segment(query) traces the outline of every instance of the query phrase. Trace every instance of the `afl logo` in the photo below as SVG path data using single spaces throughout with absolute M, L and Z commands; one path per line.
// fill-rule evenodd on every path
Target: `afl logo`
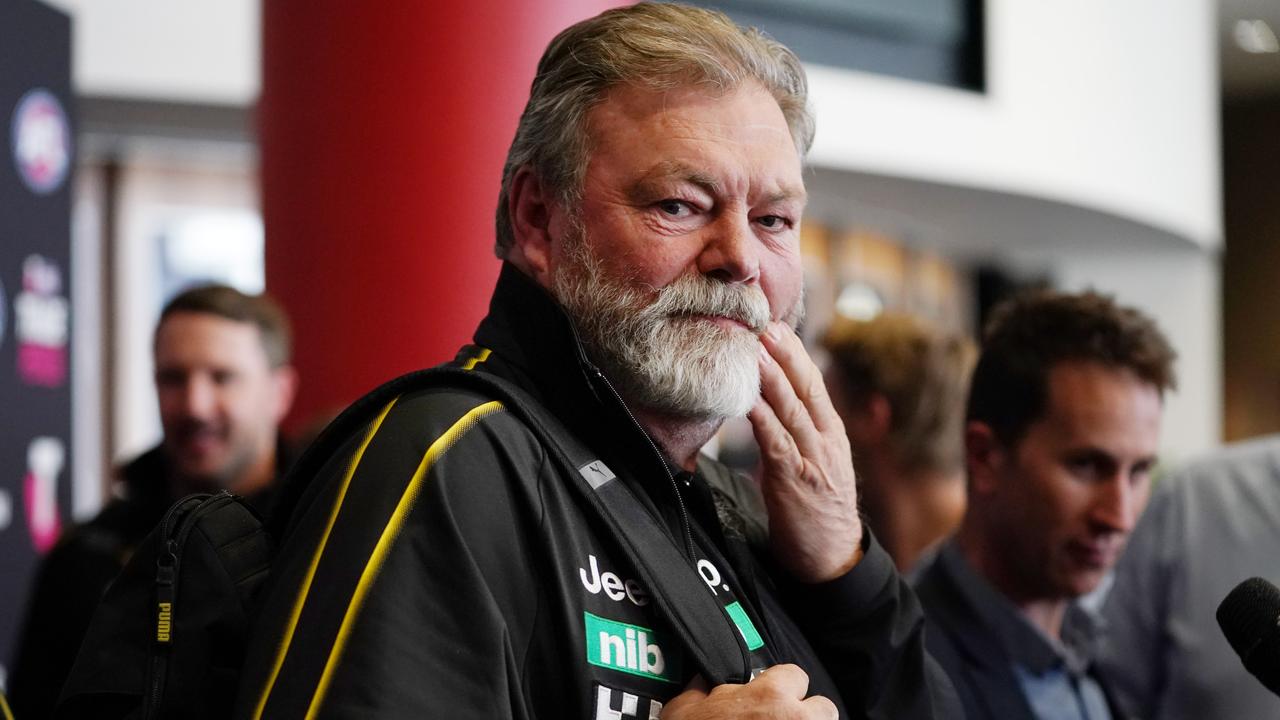
M 11 142 L 14 160 L 20 175 L 25 183 L 35 194 L 49 194 L 59 189 L 67 178 L 71 157 L 71 138 L 67 116 L 57 98 L 46 89 L 36 88 L 27 92 L 18 103 L 12 117 Z

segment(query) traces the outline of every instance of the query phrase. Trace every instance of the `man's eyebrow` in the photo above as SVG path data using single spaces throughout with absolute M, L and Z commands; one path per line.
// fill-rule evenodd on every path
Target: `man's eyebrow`
M 765 200 L 768 204 L 789 202 L 794 201 L 805 202 L 807 199 L 807 193 L 802 187 L 798 188 L 790 188 L 784 187 L 784 188 L 767 196 Z
M 1070 461 L 1076 462 L 1085 461 L 1096 463 L 1104 463 L 1117 466 L 1120 464 L 1118 459 L 1110 452 L 1100 447 L 1088 445 L 1067 449 L 1063 456 Z
M 632 185 L 631 194 L 635 196 L 645 195 L 653 191 L 655 185 L 665 181 L 676 180 L 693 184 L 712 194 L 718 194 L 722 185 L 714 178 L 706 173 L 678 160 L 665 160 L 656 164 Z
M 632 185 L 630 193 L 635 200 L 650 200 L 649 196 L 655 190 L 654 186 L 662 182 L 673 180 L 690 183 L 701 188 L 711 194 L 720 194 L 723 185 L 712 176 L 679 160 L 665 160 L 656 164 Z M 775 203 L 795 201 L 806 202 L 807 192 L 801 187 L 785 187 L 767 196 L 764 200 L 768 203 Z

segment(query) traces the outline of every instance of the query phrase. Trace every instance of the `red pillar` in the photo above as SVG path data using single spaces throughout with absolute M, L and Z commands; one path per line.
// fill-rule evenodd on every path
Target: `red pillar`
M 502 166 L 540 54 L 553 35 L 571 23 L 619 3 L 611 0 L 426 0 L 383 0 L 373 4 L 323 0 L 273 0 L 263 3 L 263 80 L 259 114 L 267 289 L 286 306 L 295 327 L 295 360 L 303 380 L 290 427 L 347 403 L 385 378 L 450 359 L 484 314 L 499 264 L 492 252 L 494 214 Z

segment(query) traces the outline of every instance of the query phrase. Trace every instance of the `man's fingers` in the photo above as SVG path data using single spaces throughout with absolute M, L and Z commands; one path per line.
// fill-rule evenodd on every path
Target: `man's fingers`
M 811 455 L 820 449 L 822 437 L 819 430 L 811 417 L 809 410 L 797 394 L 796 390 L 784 369 L 766 347 L 761 354 L 759 364 L 760 370 L 761 396 L 772 410 L 781 427 L 793 440 L 801 455 Z
M 834 430 L 843 432 L 843 424 L 831 401 L 820 372 L 805 349 L 802 340 L 787 325 L 774 321 L 761 339 L 763 347 L 769 355 L 785 374 L 786 379 L 792 390 L 819 432 L 825 433 Z
M 701 675 L 696 675 L 685 690 L 665 704 L 663 708 L 663 716 L 669 716 L 678 712 L 687 706 L 695 705 L 704 700 L 708 694 L 708 685 Z
M 799 453 L 794 441 L 766 399 L 762 397 L 748 414 L 748 418 L 752 426 L 755 439 L 766 462 L 775 464 L 794 460 Z
M 803 699 L 808 692 L 809 680 L 807 673 L 797 665 L 791 664 L 784 664 L 771 667 L 751 681 L 762 686 L 758 689 L 763 690 L 767 687 L 782 696 L 795 699 Z
M 732 718 L 791 718 L 809 720 L 838 720 L 837 707 L 829 700 L 822 697 L 806 698 L 810 678 L 799 666 L 789 664 L 771 667 L 747 684 L 726 684 L 717 686 L 708 692 L 700 677 L 695 679 L 686 690 L 664 705 L 661 715 L 662 720 L 718 720 Z
M 816 695 L 804 700 L 801 704 L 806 710 L 805 717 L 814 720 L 839 720 L 839 713 L 837 708 L 833 702 L 825 697 Z

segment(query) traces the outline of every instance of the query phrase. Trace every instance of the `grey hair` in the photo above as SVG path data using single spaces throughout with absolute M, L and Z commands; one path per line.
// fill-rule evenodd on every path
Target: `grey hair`
M 630 84 L 659 91 L 690 85 L 705 85 L 723 92 L 733 91 L 747 81 L 756 81 L 772 95 L 783 113 L 800 156 L 807 154 L 814 136 L 814 119 L 808 104 L 807 78 L 798 58 L 791 50 L 754 28 L 742 28 L 720 12 L 675 4 L 643 2 L 635 5 L 613 9 L 567 28 L 553 39 L 542 56 L 504 168 L 496 216 L 496 255 L 504 259 L 515 241 L 507 202 L 515 173 L 527 165 L 567 207 L 576 206 L 590 155 L 586 123 L 588 113 L 615 85 Z

